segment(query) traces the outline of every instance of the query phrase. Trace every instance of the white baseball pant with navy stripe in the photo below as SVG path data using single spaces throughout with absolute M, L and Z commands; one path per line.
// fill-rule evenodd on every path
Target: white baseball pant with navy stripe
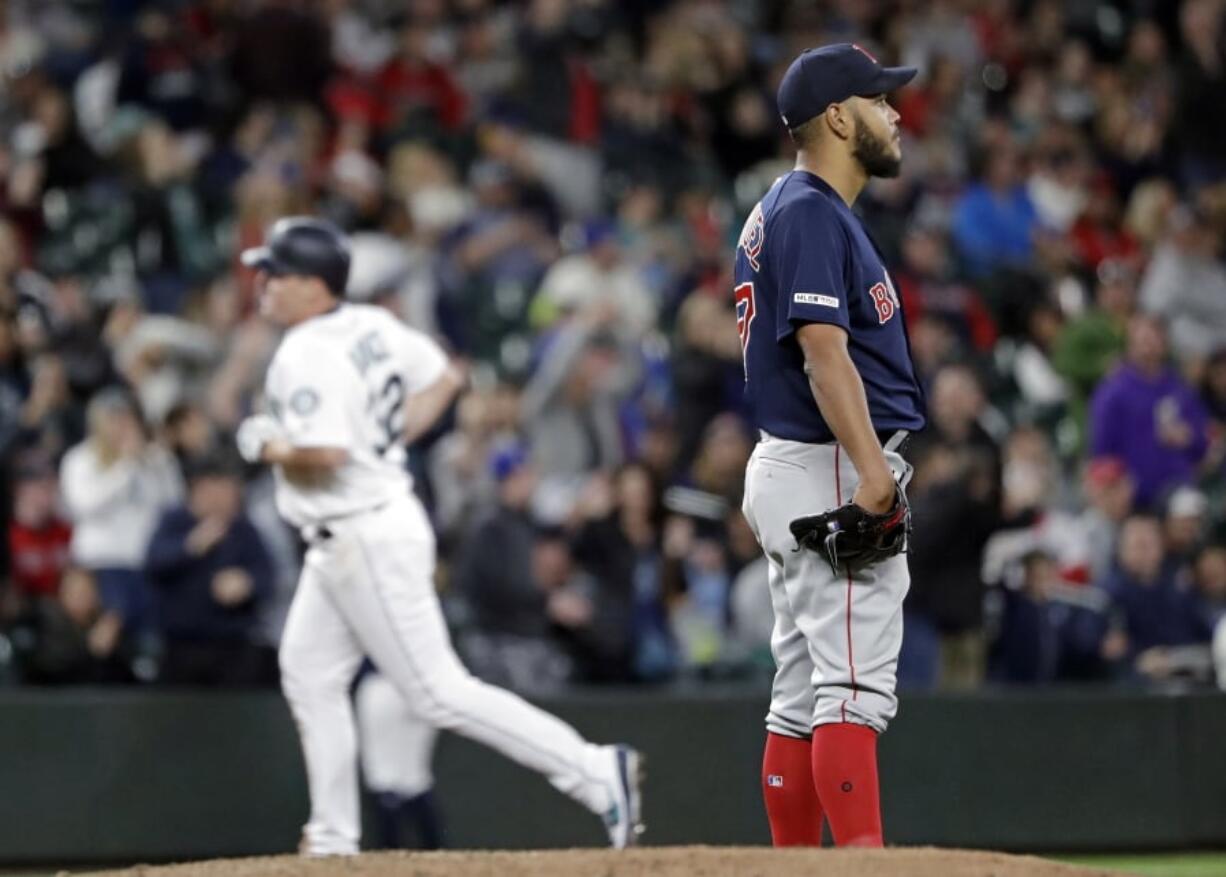
M 359 798 L 357 772 L 357 738 L 349 688 L 364 655 L 368 655 L 424 722 L 478 741 L 548 778 L 552 785 L 597 813 L 604 813 L 614 799 L 607 772 L 600 769 L 609 757 L 562 721 L 506 691 L 477 680 L 462 666 L 452 647 L 432 581 L 435 558 L 435 539 L 424 511 L 415 496 L 407 495 L 380 508 L 327 524 L 330 536 L 311 545 L 287 620 L 280 649 L 282 686 L 300 733 L 308 776 L 311 810 L 304 832 L 305 852 L 312 855 L 354 854 L 359 842 Z
M 438 729 L 426 722 L 386 676 L 372 672 L 363 678 L 354 695 L 354 706 L 358 732 L 360 765 L 367 787 L 375 792 L 390 792 L 405 798 L 412 798 L 432 789 L 434 785 L 432 764 Z
M 817 725 L 839 722 L 865 724 L 882 733 L 897 711 L 896 669 L 903 628 L 902 603 L 911 582 L 904 553 L 855 573 L 834 575 L 827 562 L 814 551 L 798 548 L 787 525 L 797 517 L 829 510 L 851 500 L 859 478 L 845 451 L 836 444 L 808 444 L 763 435 L 747 465 L 743 511 L 769 561 L 769 584 L 775 619 L 771 645 L 776 668 L 766 728 L 774 733 L 806 738 Z M 886 458 L 897 479 L 905 486 L 912 472 L 910 465 L 887 445 Z

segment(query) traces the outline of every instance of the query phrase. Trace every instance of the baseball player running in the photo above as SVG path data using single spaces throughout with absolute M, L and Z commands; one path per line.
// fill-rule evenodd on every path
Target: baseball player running
M 241 423 L 236 440 L 244 459 L 274 465 L 278 512 L 301 532 L 309 548 L 288 616 L 279 653 L 283 689 L 299 729 L 307 770 L 311 809 L 302 848 L 307 855 L 348 855 L 359 851 L 359 805 L 354 718 L 348 690 L 364 655 L 368 655 L 429 724 L 470 737 L 545 775 L 554 786 L 603 817 L 613 847 L 629 847 L 640 832 L 640 754 L 626 746 L 599 746 L 586 742 L 571 727 L 510 693 L 478 681 L 466 671 L 453 651 L 432 583 L 436 544 L 427 516 L 412 492 L 405 447 L 438 419 L 462 386 L 462 376 L 431 339 L 405 326 L 382 308 L 343 302 L 350 260 L 348 240 L 329 222 L 297 216 L 275 223 L 264 246 L 244 251 L 242 262 L 258 270 L 261 314 L 288 328 L 265 377 L 268 413 L 254 415 Z
M 743 510 L 769 561 L 769 585 L 775 616 L 771 647 L 777 668 L 772 690 L 763 767 L 763 793 L 775 845 L 820 845 L 823 818 L 829 821 L 836 845 L 881 846 L 882 842 L 875 741 L 896 712 L 895 672 L 902 634 L 902 602 L 910 581 L 904 551 L 910 520 L 903 491 L 911 470 L 899 452 L 907 433 L 925 425 L 923 396 L 912 365 L 899 299 L 877 249 L 851 207 L 870 178 L 896 176 L 902 159 L 896 114 L 885 96 L 914 77 L 913 68 L 886 68 L 853 43 L 807 50 L 791 64 L 780 83 L 777 105 L 798 149 L 795 169 L 778 179 L 748 218 L 737 245 L 735 292 L 748 395 L 761 436 L 747 467 Z
M 424 721 L 390 680 L 381 673 L 373 672 L 363 675 L 353 697 L 358 738 L 361 774 L 374 800 L 376 821 L 382 845 L 388 848 L 406 848 L 411 845 L 426 849 L 438 849 L 444 844 L 441 822 L 434 796 L 433 757 L 438 734 L 437 728 Z M 416 842 L 412 843 L 408 835 L 411 823 Z

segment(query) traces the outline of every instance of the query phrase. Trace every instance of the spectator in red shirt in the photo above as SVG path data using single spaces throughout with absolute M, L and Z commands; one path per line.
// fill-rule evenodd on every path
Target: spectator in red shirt
M 15 594 L 20 602 L 43 596 L 55 597 L 61 577 L 68 564 L 71 527 L 58 514 L 59 488 L 55 469 L 51 461 L 39 455 L 32 455 L 18 461 L 15 468 L 13 511 L 7 534 L 11 559 L 11 576 Z
M 1113 182 L 1106 173 L 1100 173 L 1094 179 L 1090 189 L 1088 202 L 1084 210 L 1070 230 L 1072 245 L 1081 264 L 1088 269 L 1096 271 L 1105 260 L 1117 260 L 1136 270 L 1143 259 L 1140 244 L 1127 229 L 1122 227 L 1121 207 Z
M 402 130 L 416 121 L 429 120 L 449 131 L 457 129 L 465 119 L 467 100 L 450 70 L 430 57 L 428 47 L 430 32 L 421 22 L 409 20 L 400 33 L 400 49 L 376 77 L 376 93 L 384 99 L 379 122 L 388 131 Z

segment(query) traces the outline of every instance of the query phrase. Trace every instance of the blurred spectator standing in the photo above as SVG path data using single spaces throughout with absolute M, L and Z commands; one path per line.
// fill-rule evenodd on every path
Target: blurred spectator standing
M 555 220 L 553 204 L 529 201 L 526 185 L 505 162 L 484 157 L 469 169 L 468 178 L 475 205 L 460 224 L 441 241 L 443 263 L 440 269 L 442 308 L 456 312 L 453 321 L 444 323 L 444 331 L 462 347 L 511 371 L 525 369 L 529 352 L 513 346 L 509 351 L 503 344 L 505 336 L 526 325 L 526 306 L 533 290 L 556 255 L 559 247 L 550 230 Z
M 717 299 L 698 288 L 682 301 L 678 314 L 675 345 L 671 365 L 673 390 L 675 397 L 679 446 L 676 454 L 680 460 L 691 460 L 698 451 L 708 424 L 723 411 L 730 407 L 730 397 L 739 400 L 744 381 L 742 353 L 731 300 L 723 297 Z
M 146 313 L 138 301 L 128 297 L 112 303 L 107 322 L 108 342 L 114 347 L 116 367 L 135 391 L 144 418 L 151 423 L 162 424 L 172 410 L 206 382 L 204 375 L 220 354 L 217 339 L 204 326 L 177 316 Z
M 565 531 L 555 529 L 539 532 L 532 546 L 532 567 L 534 584 L 544 597 L 544 612 L 553 636 L 569 655 L 573 666 L 567 681 L 580 682 L 622 681 L 626 679 L 629 641 L 629 592 L 623 587 L 626 583 L 594 576 L 577 564 Z
M 1003 605 L 997 638 L 993 648 L 991 678 L 1008 683 L 1035 684 L 1104 678 L 1107 669 L 1101 657 L 1101 645 L 1107 631 L 1107 595 L 1095 588 L 1075 587 L 1064 582 L 1055 559 L 1039 550 L 1026 554 L 1020 564 L 1021 579 L 1003 590 Z
M 1165 553 L 1161 524 L 1156 518 L 1138 513 L 1124 522 L 1119 543 L 1117 568 L 1104 580 L 1103 587 L 1111 598 L 1113 611 L 1118 614 L 1125 673 L 1153 679 L 1163 679 L 1177 674 L 1208 673 L 1208 645 L 1213 633 L 1207 619 L 1200 615 L 1190 583 L 1177 579 L 1175 568 Z M 1186 646 L 1200 646 L 1200 649 L 1181 649 Z
M 1216 629 L 1226 617 L 1226 546 L 1219 544 L 1208 544 L 1201 547 L 1194 558 L 1193 573 L 1199 612 L 1210 629 Z
M 1065 323 L 1055 341 L 1052 362 L 1055 369 L 1065 380 L 1070 392 L 1070 414 L 1078 430 L 1078 449 L 1083 448 L 1087 442 L 1086 432 L 1089 400 L 1101 379 L 1114 368 L 1125 350 L 1127 323 L 1135 308 L 1135 281 L 1132 271 L 1121 263 L 1108 260 L 1097 267 L 1093 306 L 1077 317 Z
M 50 461 L 35 453 L 29 453 L 17 461 L 13 472 L 14 488 L 12 517 L 8 526 L 7 538 L 10 569 L 8 587 L 4 595 L 4 617 L 9 618 L 22 614 L 35 599 L 57 597 L 61 579 L 69 563 L 69 547 L 72 534 L 72 527 L 60 517 L 57 473 Z
M 904 300 L 905 311 L 912 334 L 916 333 L 915 324 L 925 320 L 939 320 L 957 342 L 957 347 L 967 351 L 984 352 L 989 351 L 996 340 L 997 330 L 991 315 L 975 289 L 960 276 L 947 237 L 939 227 L 918 225 L 909 228 L 902 242 L 902 263 L 896 275 L 898 289 Z
M 1204 465 L 1207 473 L 1218 471 L 1226 460 L 1226 347 L 1214 352 L 1205 363 L 1200 382 L 1200 396 L 1210 419 L 1209 433 L 1210 441 Z M 1205 484 L 1217 508 L 1221 507 L 1221 492 L 1226 486 L 1220 479 L 1215 483 Z
M 259 534 L 243 511 L 243 494 L 239 468 L 217 455 L 189 461 L 187 503 L 162 514 L 147 549 L 146 570 L 156 594 L 155 604 L 165 652 L 159 680 L 169 684 L 231 687 L 273 682 L 275 678 L 273 652 L 257 642 L 261 607 L 273 589 L 271 558 Z
M 1216 228 L 1201 210 L 1183 208 L 1171 215 L 1167 236 L 1156 247 L 1140 286 L 1140 304 L 1147 311 L 1161 317 L 1169 328 L 1170 342 L 1181 358 L 1197 361 L 1202 360 L 1226 344 L 1226 265 L 1222 262 L 1224 238 L 1223 229 Z
M 470 392 L 462 396 L 457 404 L 455 428 L 433 445 L 429 452 L 427 466 L 431 491 L 434 501 L 433 520 L 442 542 L 449 548 L 462 536 L 482 507 L 495 500 L 496 486 L 488 461 L 495 441 L 512 437 L 517 411 L 517 400 L 505 391 L 494 390 L 487 392 Z
M 639 277 L 633 266 L 627 264 L 617 237 L 616 225 L 606 221 L 589 221 L 579 230 L 580 250 L 558 260 L 545 276 L 532 308 L 540 312 L 542 321 L 551 322 L 559 315 L 577 314 L 599 305 L 613 313 L 608 323 L 613 330 L 632 339 L 640 338 L 656 325 L 656 304 L 651 291 Z
M 131 225 L 127 234 L 136 275 L 141 282 L 142 300 L 147 311 L 159 314 L 175 314 L 182 308 L 192 285 L 204 281 L 218 262 L 200 199 L 192 183 L 196 157 L 189 153 L 182 139 L 158 118 L 136 120 L 136 129 L 123 144 L 120 155 L 126 172 L 123 179 L 125 199 L 131 210 Z
M 1018 269 L 1029 265 L 1034 248 L 1034 236 L 1039 218 L 1022 179 L 1023 157 L 1015 144 L 1006 135 L 999 143 L 982 143 L 983 172 L 979 181 L 969 186 L 956 206 L 953 221 L 953 233 L 960 255 L 974 275 L 985 276 L 999 269 Z
M 34 684 L 96 684 L 147 680 L 151 675 L 148 650 L 141 647 L 117 611 L 104 609 L 94 575 L 79 567 L 71 567 L 65 571 L 54 596 L 43 596 L 34 601 L 12 629 L 11 636 L 22 678 Z
M 1089 430 L 1092 456 L 1118 456 L 1126 465 L 1136 485 L 1136 502 L 1139 507 L 1153 507 L 1170 487 L 1196 480 L 1198 466 L 1208 447 L 1208 416 L 1197 394 L 1169 364 L 1166 333 L 1162 322 L 1154 316 L 1136 315 L 1129 322 L 1125 359 L 1098 387 L 1091 402 Z
M 1134 484 L 1123 463 L 1115 457 L 1103 457 L 1092 460 L 1085 468 L 1082 479 L 1082 490 L 1088 505 L 1081 513 L 1075 529 L 1083 541 L 1088 564 L 1088 582 L 1101 582 L 1113 566 L 1120 527 L 1133 509 Z
M 520 411 L 521 422 L 541 481 L 537 507 L 552 521 L 558 522 L 575 498 L 584 478 L 597 470 L 610 471 L 623 462 L 624 452 L 619 419 L 619 406 L 627 393 L 634 366 L 613 334 L 602 326 L 592 325 L 590 312 L 587 319 L 564 323 L 557 333 L 547 340 L 540 365 L 524 389 Z
M 1223 39 L 1224 14 L 1222 4 L 1213 0 L 1188 0 L 1179 8 L 1179 28 L 1184 46 L 1176 68 L 1176 104 L 1171 136 L 1178 150 L 1181 182 L 1189 186 L 1220 181 L 1226 177 L 1226 162 L 1221 155 L 1221 145 L 1226 137 L 1226 125 L 1217 109 L 1222 87 L 1226 84 L 1226 51 Z
M 986 657 L 983 623 L 984 584 L 980 567 L 982 551 L 1000 516 L 1000 455 L 995 441 L 981 423 L 988 405 L 973 371 L 962 365 L 949 365 L 936 374 L 930 399 L 930 424 L 908 455 L 917 467 L 909 489 L 915 524 L 911 563 L 912 584 L 905 603 L 904 643 L 900 657 L 899 684 L 915 688 L 940 686 L 964 690 L 982 681 Z
M 641 464 L 627 464 L 610 477 L 603 474 L 594 475 L 585 488 L 576 507 L 575 558 L 598 578 L 603 592 L 620 601 L 628 642 L 623 664 L 614 664 L 615 672 L 649 681 L 666 677 L 675 670 L 676 651 L 669 624 L 662 589 L 660 545 L 660 496 L 651 471 Z
M 1190 573 L 1199 550 L 1208 534 L 1208 501 L 1204 494 L 1196 488 L 1184 485 L 1172 491 L 1167 501 L 1163 520 L 1164 542 L 1169 561 L 1184 573 Z
M 1003 585 L 1012 580 L 1015 585 L 1020 574 L 1019 563 L 1034 552 L 1041 552 L 1046 560 L 1056 565 L 1057 573 L 1066 584 L 1084 584 L 1090 580 L 1091 557 L 1089 553 L 1091 543 L 1077 525 L 1077 517 L 1065 507 L 1067 499 L 1061 495 L 1058 465 L 1047 435 L 1035 427 L 1019 426 L 1008 437 L 1004 445 L 1000 518 L 997 531 L 990 537 L 983 551 L 982 574 L 985 582 L 991 585 Z
M 204 456 L 216 449 L 218 440 L 214 426 L 201 405 L 184 401 L 173 406 L 166 414 L 162 422 L 160 439 L 168 450 L 173 454 L 181 472 L 185 475 L 187 464 L 191 459 Z
M 739 508 L 729 515 L 727 523 L 731 558 L 735 566 L 730 598 L 730 650 L 738 650 L 742 654 L 730 656 L 735 660 L 745 661 L 751 669 L 773 674 L 774 664 L 770 647 L 775 617 L 768 584 L 769 562 L 760 550 L 752 551 L 759 545 Z
M 166 9 L 147 6 L 136 15 L 134 32 L 126 47 L 121 60 L 115 98 L 119 104 L 138 104 L 164 118 L 177 131 L 202 128 L 206 120 L 207 76 L 203 58 L 190 43 L 194 35 L 187 31 L 186 18 Z
M 117 613 L 133 636 L 152 631 L 150 594 L 144 568 L 146 550 L 161 512 L 181 497 L 181 480 L 172 456 L 148 439 L 130 397 L 116 387 L 102 391 L 91 399 L 88 410 L 89 437 L 66 454 L 61 467 L 61 488 L 73 524 L 72 561 L 94 575 L 104 609 Z
M 488 463 L 498 484 L 498 501 L 474 521 L 460 545 L 452 577 L 452 588 L 465 599 L 472 613 L 472 627 L 460 639 L 465 658 L 473 673 L 486 680 L 522 691 L 550 691 L 567 681 L 573 671 L 572 661 L 550 634 L 545 594 L 537 583 L 534 562 L 538 527 L 529 510 L 539 480 L 526 448 L 516 441 L 495 446 Z
M 725 413 L 715 418 L 706 427 L 693 462 L 664 493 L 663 502 L 667 515 L 662 528 L 663 582 L 682 659 L 689 669 L 699 673 L 722 672 L 729 658 L 732 590 L 736 573 L 758 556 L 743 537 L 734 543 L 729 522 L 739 514 L 743 488 L 744 469 L 752 447 L 745 425 L 736 415 Z
M 316 102 L 324 93 L 324 85 L 331 71 L 330 35 L 328 22 L 315 12 L 312 5 L 289 0 L 268 0 L 255 6 L 237 21 L 231 32 L 233 42 L 229 65 L 235 83 L 248 100 L 264 99 L 275 102 Z

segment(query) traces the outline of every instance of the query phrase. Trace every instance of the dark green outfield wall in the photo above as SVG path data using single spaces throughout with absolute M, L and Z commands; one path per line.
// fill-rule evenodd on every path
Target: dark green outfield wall
M 1226 846 L 1226 696 L 1132 696 L 1108 693 L 1058 693 L 907 698 L 880 751 L 888 842 L 1028 850 Z M 48 693 L 5 693 L 0 703 L 0 862 L 126 862 L 286 852 L 294 849 L 307 806 L 300 757 L 288 711 L 275 694 L 194 694 L 65 691 Z M 769 839 L 757 789 L 764 693 L 632 693 L 579 695 L 546 703 L 593 739 L 633 741 L 648 753 L 647 839 L 654 844 L 759 844 Z M 435 768 L 453 846 L 532 847 L 600 844 L 604 834 L 594 818 L 568 803 L 543 780 L 464 740 L 444 738 Z

